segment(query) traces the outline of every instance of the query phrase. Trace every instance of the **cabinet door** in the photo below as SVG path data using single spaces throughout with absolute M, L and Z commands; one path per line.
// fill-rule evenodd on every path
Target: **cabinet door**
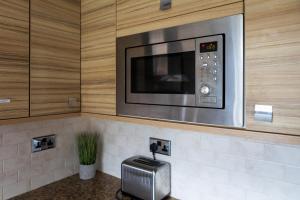
M 2 0 L 0 3 L 0 72 L 0 119 L 27 117 L 29 112 L 29 0 L 12 0 L 6 1 Z
M 231 15 L 238 14 L 243 12 L 243 0 L 176 0 L 172 0 L 171 8 L 167 10 L 160 10 L 160 0 L 117 0 L 117 35 L 118 37 L 142 32 L 184 24 L 199 21 Z
M 31 0 L 31 57 L 30 66 L 31 72 L 30 77 L 31 88 L 30 116 L 67 113 L 80 111 L 80 23 L 80 0 L 57 0 L 53 1 L 45 0 Z
M 82 8 L 81 24 L 82 28 L 81 39 L 81 50 L 82 84 L 82 112 L 116 115 L 116 69 L 115 56 L 116 52 L 115 48 L 116 44 L 116 5 L 115 0 L 103 0 L 99 1 L 91 0 L 82 0 Z
M 300 0 L 245 0 L 245 7 L 246 53 L 246 87 L 247 129 L 300 135 L 300 40 Z M 262 122 L 254 120 L 254 104 L 273 105 L 273 122 Z

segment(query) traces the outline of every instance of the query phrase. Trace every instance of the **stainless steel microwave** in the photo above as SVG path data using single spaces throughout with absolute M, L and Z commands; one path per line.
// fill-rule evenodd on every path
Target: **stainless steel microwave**
M 120 115 L 171 120 L 176 121 L 238 127 L 244 127 L 244 90 L 243 37 L 243 15 L 236 15 L 227 17 L 168 28 L 119 38 L 117 40 L 117 114 Z

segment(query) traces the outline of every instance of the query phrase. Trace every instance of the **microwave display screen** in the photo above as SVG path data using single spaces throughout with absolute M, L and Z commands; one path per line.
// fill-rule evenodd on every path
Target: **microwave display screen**
M 212 41 L 214 42 L 200 43 L 200 52 L 202 53 L 206 52 L 210 52 L 217 51 L 217 41 Z
M 170 94 L 195 94 L 195 51 L 191 51 L 187 52 L 174 53 L 162 55 L 157 55 L 131 58 L 131 93 L 147 93 Z

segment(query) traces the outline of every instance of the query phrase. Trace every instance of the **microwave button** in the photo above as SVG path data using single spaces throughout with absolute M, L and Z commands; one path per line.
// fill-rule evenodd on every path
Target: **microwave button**
M 209 95 L 210 90 L 211 89 L 207 86 L 202 86 L 200 90 L 201 94 L 207 95 L 208 93 Z
M 207 67 L 208 65 L 208 63 L 203 63 L 202 65 L 203 67 Z

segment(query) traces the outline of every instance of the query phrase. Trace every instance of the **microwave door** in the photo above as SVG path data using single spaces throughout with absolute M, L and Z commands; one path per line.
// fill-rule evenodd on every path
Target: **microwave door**
M 195 106 L 195 45 L 195 39 L 191 40 L 188 40 L 145 46 L 126 49 L 126 103 L 150 104 L 159 105 Z

